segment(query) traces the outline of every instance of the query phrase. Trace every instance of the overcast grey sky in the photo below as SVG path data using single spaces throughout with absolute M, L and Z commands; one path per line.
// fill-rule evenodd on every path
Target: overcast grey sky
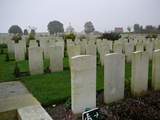
M 64 28 L 66 28 L 70 22 L 76 31 L 82 31 L 84 28 L 84 23 L 87 21 L 92 21 L 95 27 L 95 29 L 101 31 L 114 29 L 114 27 L 121 27 L 121 26 L 126 28 L 128 25 L 133 26 L 134 23 L 138 23 L 144 25 L 150 24 L 155 25 L 160 25 L 160 0 L 0 0 L 0 32 L 7 32 L 9 27 L 12 25 L 18 25 L 24 29 L 28 26 L 33 26 L 37 27 L 37 31 L 47 31 L 47 25 L 49 21 L 55 20 L 59 20 L 64 24 Z

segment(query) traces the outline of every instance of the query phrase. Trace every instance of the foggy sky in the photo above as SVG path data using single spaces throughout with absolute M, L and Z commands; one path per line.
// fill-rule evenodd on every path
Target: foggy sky
M 126 28 L 128 25 L 133 27 L 133 24 L 138 23 L 142 25 L 160 25 L 160 0 L 0 0 L 0 32 L 8 32 L 8 28 L 12 25 L 19 25 L 22 29 L 26 28 L 30 25 L 36 27 L 38 32 L 42 32 L 47 31 L 47 24 L 50 22 L 48 21 L 57 20 L 61 21 L 64 25 L 64 29 L 68 26 L 70 22 L 73 27 L 74 27 L 76 31 L 82 31 L 84 28 L 84 23 L 87 21 L 92 21 L 94 25 L 96 30 L 101 31 L 106 31 L 114 29 L 114 27 L 122 27 Z

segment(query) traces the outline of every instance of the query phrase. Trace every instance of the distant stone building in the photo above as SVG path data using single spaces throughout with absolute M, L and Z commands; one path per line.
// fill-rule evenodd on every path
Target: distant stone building
M 123 33 L 123 27 L 115 27 L 115 28 L 114 32 L 119 33 Z
M 73 27 L 72 27 L 70 23 L 69 24 L 69 25 L 66 29 L 66 33 L 68 34 L 76 32 L 75 31 Z

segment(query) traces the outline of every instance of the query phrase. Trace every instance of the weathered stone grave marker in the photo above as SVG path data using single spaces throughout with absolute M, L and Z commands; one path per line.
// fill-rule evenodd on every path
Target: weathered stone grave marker
M 91 109 L 96 107 L 96 56 L 86 55 L 80 55 L 72 57 L 71 62 L 71 97 L 72 105 L 71 103 L 73 113 L 80 113 L 84 112 L 86 108 L 91 108 Z
M 30 73 L 31 75 L 38 74 L 43 74 L 44 70 L 42 69 L 44 69 L 43 64 L 43 49 L 40 47 L 32 47 L 30 48 L 29 49 L 29 67 Z
M 110 103 L 118 100 L 123 99 L 124 95 L 124 86 L 125 70 L 125 56 L 123 54 L 113 53 L 111 54 L 109 54 L 105 55 L 104 60 L 104 102 L 106 103 Z

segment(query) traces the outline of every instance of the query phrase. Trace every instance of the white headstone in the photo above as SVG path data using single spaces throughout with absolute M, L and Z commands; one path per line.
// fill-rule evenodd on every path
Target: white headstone
M 15 43 L 15 59 L 16 61 L 20 61 L 25 60 L 25 52 L 24 49 L 25 51 L 24 46 L 21 45 L 21 43 Z
M 160 49 L 156 49 L 158 50 L 155 50 L 153 54 L 152 67 L 152 88 L 155 90 L 160 90 Z
M 91 109 L 96 107 L 96 56 L 86 55 L 80 55 L 78 56 L 72 57 L 71 62 L 71 97 L 72 105 L 71 103 L 73 113 L 80 113 L 84 112 L 86 108 L 91 108 Z
M 149 55 L 149 59 L 152 60 L 153 48 L 153 43 L 151 42 L 145 44 L 146 51 L 147 51 Z
M 36 40 L 30 40 L 29 43 L 29 47 L 38 47 L 38 44 Z
M 123 54 L 113 53 L 111 54 L 109 54 L 105 55 L 104 62 L 104 102 L 106 103 L 110 103 L 118 100 L 123 99 L 124 95 L 124 87 L 125 71 L 125 56 Z
M 134 52 L 134 44 L 132 43 L 125 43 L 125 50 L 126 60 L 127 62 L 131 62 L 132 56 L 132 52 Z
M 160 49 L 160 40 L 154 40 L 154 47 L 155 51 L 156 49 Z
M 110 50 L 108 45 L 101 45 L 99 49 L 100 53 L 100 60 L 102 67 L 104 64 L 104 57 L 105 55 L 110 53 Z
M 115 47 L 113 49 L 115 53 L 120 53 L 121 55 L 122 51 L 122 43 L 115 43 L 113 47 Z
M 144 49 L 144 46 L 142 42 L 138 42 L 136 45 L 136 51 L 142 51 L 143 53 Z
M 49 59 L 49 42 L 47 40 L 43 39 L 41 40 L 40 41 L 40 47 L 43 48 L 44 57 L 45 59 Z
M 61 53 L 62 51 L 62 55 L 64 58 L 64 41 L 59 41 L 61 42 L 56 42 L 56 46 L 61 46 L 62 50 Z
M 40 47 L 31 47 L 27 50 L 29 50 L 29 68 L 31 76 L 32 75 L 37 74 L 41 74 L 45 71 L 42 70 L 44 69 L 43 66 L 43 49 Z
M 139 51 L 132 53 L 132 69 L 131 84 L 131 91 L 133 95 L 139 95 L 144 93 L 142 92 L 146 92 L 148 88 L 148 73 L 149 61 L 149 57 L 147 52 L 144 52 Z
M 96 56 L 96 51 L 97 53 L 96 49 L 96 45 L 94 44 L 89 43 L 91 44 L 86 45 L 86 55 L 92 55 Z
M 7 41 L 8 53 L 10 54 L 14 54 L 14 49 L 15 45 L 14 41 L 10 40 Z
M 82 56 L 83 55 L 85 55 L 86 51 L 85 52 L 86 48 L 85 48 L 87 43 L 86 42 L 85 40 L 84 40 L 80 42 L 80 47 Z
M 22 45 L 26 54 L 26 41 L 25 40 L 21 40 L 20 39 L 19 44 L 21 44 L 21 47 Z
M 50 52 L 49 51 L 50 57 L 50 68 L 51 72 L 63 71 L 63 56 L 62 52 L 63 50 L 62 46 L 50 46 L 49 50 Z
M 70 45 L 72 46 L 68 46 L 68 54 L 70 60 L 73 56 L 80 55 L 80 46 L 78 45 Z

